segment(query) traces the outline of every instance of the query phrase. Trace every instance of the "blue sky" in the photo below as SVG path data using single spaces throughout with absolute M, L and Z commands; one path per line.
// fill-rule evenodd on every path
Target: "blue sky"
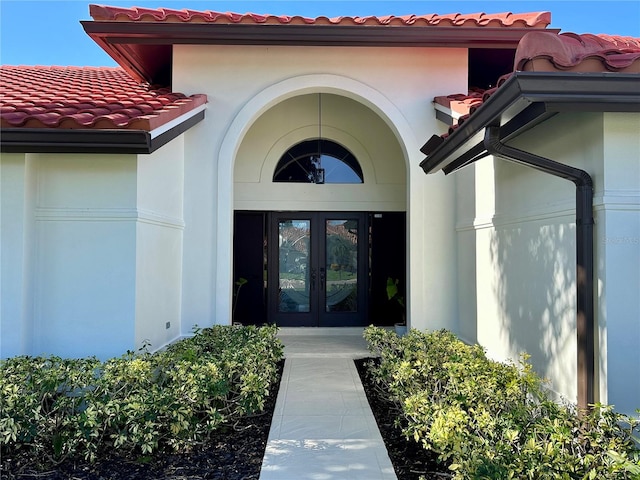
M 568 0 L 540 1 L 523 1 L 519 0 L 503 1 L 480 0 L 470 1 L 369 0 L 341 1 L 330 0 L 304 1 L 186 0 L 182 1 L 142 0 L 118 1 L 96 0 L 92 2 L 76 0 L 62 1 L 0 0 L 0 63 L 11 65 L 65 65 L 110 66 L 116 64 L 84 33 L 79 20 L 89 20 L 88 5 L 94 3 L 118 6 L 142 6 L 150 8 L 167 7 L 167 8 L 261 13 L 311 16 L 346 16 L 467 13 L 487 12 L 485 13 L 552 11 L 552 28 L 579 33 L 601 33 L 640 37 L 640 0 L 608 1 L 572 1 Z

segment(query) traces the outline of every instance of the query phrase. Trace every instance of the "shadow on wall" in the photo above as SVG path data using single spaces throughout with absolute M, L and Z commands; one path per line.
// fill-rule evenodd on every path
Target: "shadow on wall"
M 577 393 L 576 380 L 576 327 L 575 226 L 570 224 L 570 219 L 557 217 L 548 221 L 528 221 L 496 226 L 491 237 L 490 259 L 495 271 L 493 290 L 499 314 L 497 322 L 502 344 L 500 348 L 515 359 L 522 351 L 531 355 L 530 361 L 538 373 L 551 381 L 550 389 L 571 401 L 575 401 Z

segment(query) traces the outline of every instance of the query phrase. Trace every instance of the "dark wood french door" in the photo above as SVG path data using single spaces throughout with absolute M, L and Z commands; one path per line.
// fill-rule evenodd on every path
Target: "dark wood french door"
M 282 326 L 359 326 L 367 324 L 368 265 L 367 258 L 367 215 L 362 213 L 307 212 L 273 212 L 269 217 L 268 279 L 267 283 L 268 309 L 269 322 Z

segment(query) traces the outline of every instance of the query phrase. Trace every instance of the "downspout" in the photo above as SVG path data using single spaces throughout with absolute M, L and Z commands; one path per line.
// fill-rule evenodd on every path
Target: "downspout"
M 576 273 L 577 295 L 577 358 L 578 394 L 577 401 L 579 409 L 587 409 L 595 403 L 594 392 L 595 353 L 594 344 L 594 300 L 593 223 L 593 182 L 591 176 L 585 171 L 527 152 L 508 146 L 500 142 L 500 126 L 488 126 L 485 131 L 484 146 L 489 153 L 509 160 L 573 182 L 576 186 L 576 231 L 577 269 Z

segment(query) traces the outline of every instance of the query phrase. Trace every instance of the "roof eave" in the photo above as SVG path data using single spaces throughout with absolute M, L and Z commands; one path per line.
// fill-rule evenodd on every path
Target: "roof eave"
M 484 128 L 490 125 L 498 125 L 503 127 L 503 141 L 518 135 L 557 113 L 574 111 L 607 112 L 640 112 L 640 92 L 637 87 L 640 78 L 639 74 L 552 72 L 515 72 L 488 100 L 441 144 L 434 149 L 420 165 L 426 173 L 435 173 L 441 169 L 448 173 L 487 154 L 483 147 Z
M 204 119 L 205 113 L 201 110 L 174 127 L 157 135 L 152 132 L 141 130 L 111 129 L 65 129 L 43 128 L 1 128 L 0 133 L 2 140 L 0 144 L 0 151 L 4 153 L 79 153 L 102 154 L 148 154 L 152 153 Z
M 151 83 L 167 83 L 167 62 L 171 62 L 171 49 L 166 49 L 161 55 L 170 57 L 161 62 L 156 51 L 159 47 L 180 44 L 221 45 L 307 46 L 432 47 L 487 48 L 516 48 L 521 38 L 533 28 L 521 28 L 413 26 L 409 27 L 320 25 L 209 24 L 205 23 L 81 21 L 85 32 L 125 69 L 137 79 Z M 156 48 L 155 55 L 145 55 L 140 53 L 152 48 Z M 545 31 L 559 33 L 558 29 L 545 29 Z
M 93 37 L 105 38 L 109 44 L 135 43 L 156 44 L 281 45 L 312 46 L 451 46 L 470 47 L 484 45 L 506 48 L 511 47 L 515 48 L 524 34 L 531 32 L 533 28 L 462 27 L 426 26 L 422 27 L 358 26 L 324 25 L 280 25 L 181 23 L 127 22 L 99 21 L 80 21 L 86 33 Z M 546 32 L 559 33 L 558 29 L 545 29 Z

